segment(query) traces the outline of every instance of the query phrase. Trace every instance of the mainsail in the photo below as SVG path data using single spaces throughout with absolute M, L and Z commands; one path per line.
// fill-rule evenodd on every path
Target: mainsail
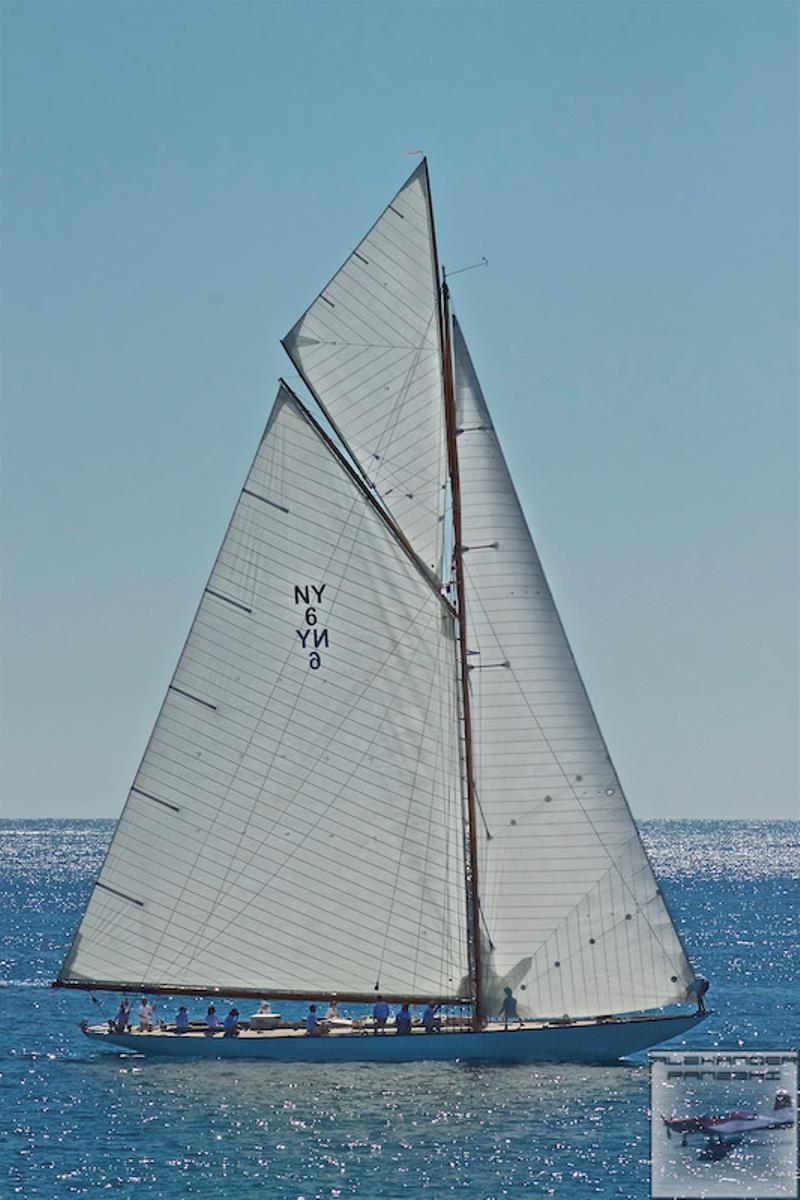
M 566 638 L 460 330 L 454 322 L 455 391 L 462 498 L 462 520 L 475 785 L 480 814 L 478 864 L 486 1004 L 496 1012 L 504 982 L 514 987 L 521 1013 L 538 1016 L 585 1015 L 646 1009 L 684 1000 L 693 974 L 650 866 Z
M 442 538 L 442 496 L 447 474 L 442 403 L 437 269 L 426 163 L 413 173 L 351 255 L 283 341 L 284 347 L 322 408 L 426 565 L 438 573 Z
M 452 617 L 445 602 L 392 534 L 371 498 L 300 403 L 283 386 L 239 500 L 109 851 L 59 981 L 207 992 L 315 995 L 328 993 L 453 998 L 467 968 L 461 807 Z

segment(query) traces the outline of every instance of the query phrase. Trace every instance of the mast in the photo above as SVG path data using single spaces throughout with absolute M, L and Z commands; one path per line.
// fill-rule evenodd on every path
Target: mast
M 466 634 L 467 628 L 463 560 L 460 481 L 457 442 L 455 394 L 452 358 L 449 294 L 445 272 L 442 267 L 438 310 L 448 466 L 450 478 L 454 547 L 454 567 L 458 616 L 458 636 L 467 814 L 467 829 L 465 867 L 468 903 L 468 938 L 474 995 L 473 1023 L 477 1030 L 483 1026 L 485 1019 L 481 983 L 480 911 L 478 880 L 477 827 L 477 808 L 474 777 L 472 731 Z M 425 170 L 435 264 L 438 278 L 439 266 L 427 163 L 424 159 Z

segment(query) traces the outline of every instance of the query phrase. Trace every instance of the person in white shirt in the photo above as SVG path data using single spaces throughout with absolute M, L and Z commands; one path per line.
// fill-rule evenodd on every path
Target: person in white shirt
M 138 1020 L 140 1032 L 148 1032 L 152 1031 L 153 1009 L 145 996 L 142 996 L 138 1012 Z
M 210 1005 L 207 1011 L 206 1024 L 207 1028 L 207 1032 L 211 1037 L 220 1029 L 221 1025 L 220 1020 L 214 1005 Z
M 332 999 L 326 1013 L 325 1021 L 331 1021 L 339 1019 L 340 1015 L 339 1013 L 336 999 Z

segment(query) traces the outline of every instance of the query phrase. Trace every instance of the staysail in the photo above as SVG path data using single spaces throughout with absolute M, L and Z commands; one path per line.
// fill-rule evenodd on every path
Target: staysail
M 425 161 L 412 174 L 370 230 L 284 340 L 285 349 L 366 476 L 386 504 L 416 552 L 429 568 L 438 572 L 442 534 L 442 496 L 446 478 L 446 456 L 442 405 L 436 255 Z
M 460 787 L 452 620 L 448 607 L 388 528 L 372 500 L 300 403 L 283 386 L 239 500 L 107 856 L 58 982 L 244 994 L 387 995 L 453 998 L 467 965 Z
M 504 983 L 513 987 L 521 1014 L 533 1016 L 590 1015 L 646 1009 L 684 1000 L 693 974 L 650 866 L 567 641 L 459 327 L 453 323 L 456 397 L 475 785 L 479 810 L 478 837 L 484 992 L 488 1011 L 497 1011 Z

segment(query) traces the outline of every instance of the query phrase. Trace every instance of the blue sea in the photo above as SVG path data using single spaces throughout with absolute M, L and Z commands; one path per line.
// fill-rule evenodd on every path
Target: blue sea
M 80 1018 L 108 1015 L 114 999 L 50 990 L 114 828 L 109 821 L 2 821 L 0 1047 L 3 1134 L 0 1143 L 0 1195 L 49 1198 L 108 1194 L 153 1198 L 201 1197 L 206 1200 L 452 1197 L 487 1200 L 504 1197 L 633 1198 L 649 1196 L 649 1091 L 646 1058 L 614 1067 L 415 1065 L 292 1068 L 259 1064 L 164 1062 L 100 1051 L 78 1032 Z M 684 1043 L 696 1047 L 796 1048 L 800 1032 L 800 956 L 797 945 L 800 904 L 800 824 L 795 822 L 675 822 L 643 822 L 642 833 L 696 967 L 713 982 L 708 998 L 716 1013 Z

